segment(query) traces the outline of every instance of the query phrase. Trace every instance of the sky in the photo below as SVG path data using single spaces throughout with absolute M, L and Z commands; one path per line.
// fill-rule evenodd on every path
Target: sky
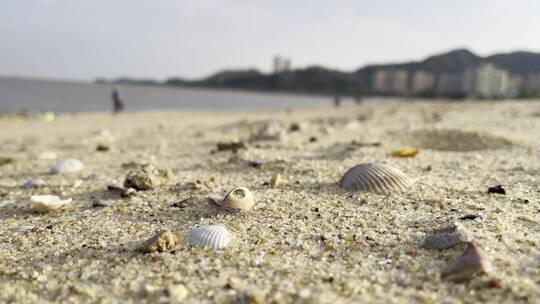
M 458 48 L 467 48 L 480 55 L 521 50 L 540 52 L 540 20 L 538 16 L 540 0 L 459 0 L 445 1 L 423 0 L 326 0 L 45 0 L 0 0 L 0 75 L 89 80 L 99 77 L 113 78 L 125 76 L 163 80 L 169 77 L 200 78 L 223 69 L 257 68 L 264 72 L 271 71 L 272 57 L 277 54 L 290 58 L 294 68 L 316 65 L 348 71 L 373 63 L 385 63 L 417 60 Z

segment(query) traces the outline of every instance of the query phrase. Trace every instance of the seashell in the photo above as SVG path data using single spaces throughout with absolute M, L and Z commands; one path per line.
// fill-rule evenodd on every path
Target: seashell
M 164 230 L 159 232 L 155 235 L 146 241 L 144 243 L 141 247 L 141 251 L 145 253 L 151 253 L 156 251 L 161 252 L 168 251 L 175 247 L 177 240 L 176 236 L 168 230 Z
M 473 238 L 470 232 L 459 223 L 455 223 L 440 230 L 435 231 L 434 234 L 427 236 L 424 242 L 423 247 L 430 250 L 441 250 L 450 248 L 463 243 L 467 243 L 472 242 Z
M 46 185 L 46 183 L 44 180 L 40 179 L 31 179 L 22 186 L 22 188 L 27 189 L 29 189 Z
M 66 159 L 58 162 L 51 168 L 51 172 L 54 174 L 59 174 L 72 173 L 80 171 L 84 168 L 84 164 L 79 160 L 75 159 Z
M 31 202 L 31 206 L 36 212 L 41 213 L 48 213 L 46 212 L 57 210 L 71 203 L 72 199 L 71 198 L 63 200 L 57 196 L 51 195 L 34 195 L 30 197 Z
M 232 236 L 228 230 L 224 226 L 218 225 L 207 225 L 209 226 L 204 226 L 191 230 L 188 235 L 188 242 L 193 245 L 203 247 L 208 247 L 212 248 L 216 250 L 221 249 L 227 246 L 232 240 Z
M 339 182 L 340 187 L 349 192 L 364 191 L 369 191 L 377 193 L 382 193 L 387 192 L 392 189 L 404 189 L 410 186 L 413 182 L 413 180 L 401 171 L 388 165 L 376 163 L 366 163 L 357 165 L 348 170 L 343 176 Z
M 57 158 L 57 154 L 55 152 L 49 151 L 44 152 L 40 153 L 37 157 L 38 160 L 55 160 Z
M 486 272 L 490 268 L 490 264 L 488 259 L 484 252 L 478 247 L 474 243 L 470 243 L 462 255 L 455 261 L 446 268 L 442 273 L 441 278 L 446 279 L 457 282 L 469 279 L 470 278 L 479 273 Z
M 237 187 L 230 191 L 225 197 L 221 203 L 221 206 L 225 208 L 244 210 L 250 210 L 254 205 L 254 198 L 250 190 L 245 187 Z

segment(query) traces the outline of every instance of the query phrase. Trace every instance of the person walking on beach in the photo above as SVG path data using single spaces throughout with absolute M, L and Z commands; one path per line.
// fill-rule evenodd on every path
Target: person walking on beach
M 124 110 L 124 103 L 120 95 L 119 89 L 116 87 L 115 87 L 112 92 L 113 111 L 114 113 L 118 113 Z

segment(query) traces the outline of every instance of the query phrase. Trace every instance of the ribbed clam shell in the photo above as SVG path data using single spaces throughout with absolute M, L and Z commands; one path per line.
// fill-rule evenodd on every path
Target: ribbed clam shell
M 249 189 L 245 187 L 238 187 L 231 190 L 225 197 L 221 203 L 222 207 L 233 209 L 246 210 L 250 210 L 254 205 L 254 199 L 253 195 Z
M 80 171 L 84 168 L 84 164 L 79 160 L 75 159 L 66 159 L 64 160 L 58 161 L 51 169 L 51 173 L 58 174 L 71 173 Z
M 188 235 L 188 242 L 193 245 L 203 247 L 208 247 L 212 248 L 216 250 L 221 249 L 227 246 L 231 241 L 232 237 L 229 231 L 224 226 L 218 225 L 207 225 L 209 226 L 204 226 L 191 230 Z
M 401 171 L 388 165 L 376 163 L 367 163 L 365 164 L 360 164 L 353 167 L 344 174 L 339 183 L 340 187 L 350 192 L 367 191 L 378 193 L 382 193 L 387 192 L 392 189 L 404 189 L 410 186 L 413 182 L 413 180 Z
M 467 229 L 457 222 L 447 227 L 436 231 L 432 235 L 428 235 L 425 240 L 423 246 L 424 248 L 432 250 L 442 250 L 450 248 L 460 244 L 465 243 L 471 242 L 473 238 L 470 232 L 466 230 Z

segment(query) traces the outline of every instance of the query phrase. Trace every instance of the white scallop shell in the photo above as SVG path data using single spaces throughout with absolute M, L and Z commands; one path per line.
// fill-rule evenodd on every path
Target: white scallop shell
M 464 227 L 460 223 L 456 223 L 439 230 L 435 231 L 432 235 L 428 235 L 425 239 L 423 246 L 424 248 L 432 250 L 441 250 L 450 248 L 460 244 L 465 243 L 471 242 L 473 238 L 470 232 Z
M 51 195 L 34 195 L 30 197 L 31 203 L 31 207 L 36 211 L 40 213 L 46 213 L 50 211 L 57 210 L 71 203 L 72 199 L 71 198 L 63 200 L 57 196 Z
M 84 164 L 79 160 L 75 159 L 66 159 L 64 160 L 58 161 L 51 169 L 51 173 L 57 174 L 72 173 L 80 171 L 84 168 Z
M 233 209 L 246 210 L 250 210 L 254 205 L 254 199 L 253 195 L 249 189 L 245 187 L 236 187 L 229 192 L 225 197 L 221 203 L 222 207 Z
M 413 182 L 413 180 L 401 171 L 388 165 L 376 163 L 367 163 L 365 164 L 360 164 L 353 167 L 344 174 L 339 183 L 340 187 L 350 192 L 363 191 L 368 191 L 378 193 L 385 193 L 392 189 L 404 189 L 410 186 Z
M 191 230 L 188 235 L 188 242 L 193 245 L 203 247 L 208 247 L 212 248 L 216 250 L 221 249 L 227 246 L 232 240 L 232 236 L 228 230 L 224 226 L 218 225 L 207 225 L 209 226 L 204 226 Z

